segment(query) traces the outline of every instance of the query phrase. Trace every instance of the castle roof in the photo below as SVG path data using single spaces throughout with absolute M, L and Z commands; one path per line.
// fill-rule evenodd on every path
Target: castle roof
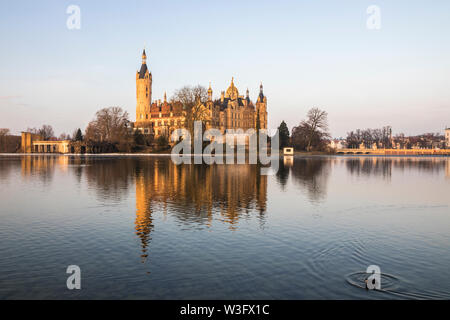
M 139 72 L 139 79 L 144 79 L 145 77 L 145 75 L 148 69 L 146 64 L 142 64 Z

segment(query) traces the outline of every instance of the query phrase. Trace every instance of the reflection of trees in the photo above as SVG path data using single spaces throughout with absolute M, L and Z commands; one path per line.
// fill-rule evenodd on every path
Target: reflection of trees
M 283 190 L 284 190 L 287 183 L 290 171 L 290 165 L 285 164 L 285 160 L 284 162 L 282 159 L 280 159 L 279 164 L 279 168 L 276 174 L 276 177 L 277 181 Z
M 449 159 L 441 158 L 416 158 L 413 157 L 409 158 L 395 158 L 391 159 L 392 165 L 396 170 L 409 170 L 413 169 L 414 170 L 421 171 L 433 174 L 439 174 L 445 170 L 446 163 Z
M 330 159 L 322 158 L 295 158 L 291 171 L 293 181 L 305 189 L 310 200 L 314 202 L 325 198 L 328 179 L 330 172 L 330 167 L 331 163 Z
M 352 175 L 363 176 L 377 176 L 388 179 L 392 176 L 392 170 L 404 171 L 408 170 L 423 171 L 430 173 L 439 174 L 445 167 L 447 160 L 443 158 L 395 157 L 396 158 L 366 157 L 360 157 L 356 158 L 345 159 L 347 169 Z
M 73 163 L 76 169 L 84 168 L 88 185 L 95 190 L 97 194 L 101 199 L 105 199 L 117 201 L 126 196 L 129 190 L 129 185 L 133 183 L 134 163 L 133 159 L 126 158 L 120 159 L 121 158 L 106 159 L 88 158 L 85 162 Z M 75 171 L 78 176 L 79 172 Z
M 16 167 L 20 167 L 21 163 L 17 161 L 17 158 L 9 157 L 10 156 L 6 157 L 1 157 L 0 160 L 0 180 L 2 180 L 6 181 L 10 174 L 18 169 Z
M 365 176 L 376 175 L 388 179 L 391 177 L 392 171 L 392 164 L 390 160 L 385 158 L 380 158 L 372 157 L 368 158 L 364 157 L 354 158 L 346 159 L 346 166 L 348 170 L 352 175 Z

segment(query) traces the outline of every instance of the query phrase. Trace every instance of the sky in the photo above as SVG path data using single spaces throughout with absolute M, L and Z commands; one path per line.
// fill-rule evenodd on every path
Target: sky
M 199 84 L 207 87 L 211 81 L 215 99 L 229 86 L 232 77 L 241 94 L 248 88 L 251 99 L 255 102 L 262 81 L 268 101 L 269 128 L 276 128 L 284 119 L 290 129 L 304 119 L 309 108 L 317 107 L 328 112 L 330 131 L 333 137 L 345 137 L 347 132 L 357 129 L 374 128 L 391 125 L 394 133 L 417 134 L 428 132 L 442 132 L 450 123 L 450 0 L 371 1 L 359 0 L 324 1 L 298 0 L 219 1 L 173 0 L 162 1 L 17 0 L 0 2 L 0 128 L 10 128 L 12 133 L 17 134 L 29 127 L 39 127 L 46 123 L 52 125 L 56 134 L 71 133 L 78 127 L 84 129 L 99 109 L 117 105 L 129 112 L 130 120 L 135 121 L 135 75 L 141 64 L 141 52 L 145 45 L 148 58 L 147 63 L 153 75 L 153 99 L 162 99 L 165 90 L 169 98 L 181 86 Z M 69 29 L 67 9 L 71 4 L 80 7 L 80 29 Z M 371 4 L 379 7 L 379 29 L 368 29 L 366 20 L 374 21 L 373 12 L 366 13 Z

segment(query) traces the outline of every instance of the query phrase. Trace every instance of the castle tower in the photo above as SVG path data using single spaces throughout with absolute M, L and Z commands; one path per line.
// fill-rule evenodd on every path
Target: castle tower
M 211 86 L 211 82 L 209 83 L 208 96 L 208 101 L 212 101 L 212 97 L 213 93 Z
M 263 90 L 263 86 L 261 82 L 260 88 L 260 92 L 257 99 L 256 106 L 256 111 L 258 116 L 259 114 L 259 122 L 260 120 L 259 128 L 262 129 L 267 129 L 267 97 L 264 95 Z M 255 120 L 256 122 L 256 117 Z
M 136 110 L 136 122 L 144 121 L 149 118 L 151 101 L 152 91 L 152 76 L 148 69 L 146 62 L 147 56 L 144 48 L 142 55 L 142 64 L 140 70 L 136 74 L 136 95 L 137 99 Z

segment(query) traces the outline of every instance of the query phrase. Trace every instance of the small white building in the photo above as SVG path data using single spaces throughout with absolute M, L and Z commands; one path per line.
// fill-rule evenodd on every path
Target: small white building
M 329 146 L 330 148 L 335 149 L 337 150 L 346 148 L 347 147 L 346 142 L 345 140 L 338 139 L 334 139 L 330 141 Z

